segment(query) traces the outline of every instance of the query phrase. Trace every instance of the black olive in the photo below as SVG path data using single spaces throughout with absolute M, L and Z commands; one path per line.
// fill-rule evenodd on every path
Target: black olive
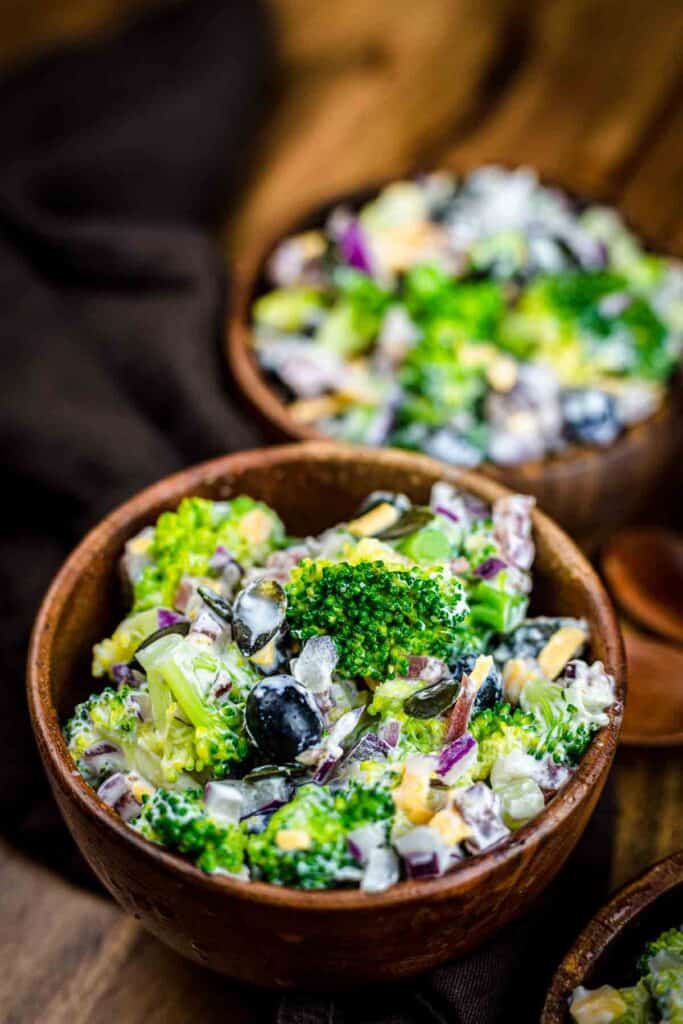
M 234 639 L 240 649 L 246 656 L 250 656 L 263 648 L 280 630 L 284 624 L 286 612 L 286 595 L 279 583 L 271 579 L 263 579 L 256 581 L 241 591 L 236 600 L 232 611 L 233 619 L 232 623 Z
M 199 595 L 208 607 L 218 618 L 227 623 L 230 623 L 232 619 L 232 609 L 226 600 L 214 591 L 210 589 L 200 586 L 197 589 Z
M 448 678 L 431 684 L 417 691 L 405 700 L 403 704 L 404 711 L 413 718 L 428 718 L 437 716 L 453 705 L 457 698 L 460 688 L 460 679 Z
M 285 764 L 295 759 L 298 754 L 321 741 L 324 723 L 322 715 L 312 694 L 291 676 L 279 675 L 265 679 L 254 686 L 247 698 L 245 714 L 245 725 L 250 738 L 262 755 L 276 764 Z
M 410 500 L 405 494 L 394 492 L 378 490 L 369 494 L 359 507 L 356 515 L 361 516 L 381 504 L 389 504 L 399 512 L 403 514 L 413 506 Z
M 144 672 L 144 668 L 139 662 L 136 657 L 137 653 L 146 648 L 163 637 L 176 634 L 183 636 L 187 635 L 190 629 L 190 621 L 182 620 L 159 629 L 148 635 L 138 646 L 132 658 L 128 663 L 129 668 Z
M 503 693 L 502 678 L 500 672 L 494 663 L 479 688 L 473 704 L 473 713 L 492 707 L 502 700 Z M 455 678 L 461 679 L 464 674 L 471 674 L 479 655 L 473 652 L 464 652 L 455 659 L 450 666 Z
M 412 534 L 425 527 L 434 520 L 435 514 L 430 508 L 423 506 L 413 506 L 402 514 L 398 521 L 376 535 L 383 540 L 389 540 L 398 539 Z

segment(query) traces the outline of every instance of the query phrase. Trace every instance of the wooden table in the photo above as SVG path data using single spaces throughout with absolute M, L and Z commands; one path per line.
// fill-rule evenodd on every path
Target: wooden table
M 237 259 L 249 241 L 313 201 L 372 179 L 435 164 L 464 169 L 485 161 L 528 162 L 557 181 L 616 202 L 653 241 L 683 255 L 683 7 L 679 0 L 522 0 L 343 0 L 274 0 L 281 58 L 279 95 L 262 130 L 241 204 L 230 218 L 226 245 Z M 259 1021 L 258 998 L 181 960 L 104 900 L 76 890 L 6 847 L 0 847 L 0 1019 L 17 1024 L 89 1024 Z M 616 762 L 618 813 L 612 879 L 616 887 L 670 851 L 683 847 L 683 751 L 623 751 Z M 142 0 L 23 0 L 5 5 L 0 16 L 0 61 L 7 64 L 55 41 L 116 23 L 124 9 L 140 8 Z

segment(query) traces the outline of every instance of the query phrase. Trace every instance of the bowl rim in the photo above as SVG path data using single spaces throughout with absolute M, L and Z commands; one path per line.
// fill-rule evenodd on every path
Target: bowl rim
M 51 694 L 49 666 L 54 629 L 79 577 L 106 542 L 157 505 L 190 493 L 196 488 L 262 465 L 286 466 L 303 458 L 313 462 L 379 462 L 406 472 L 424 470 L 437 479 L 445 478 L 489 501 L 511 491 L 481 474 L 445 466 L 429 457 L 392 449 L 376 449 L 325 442 L 308 442 L 252 450 L 223 456 L 186 468 L 143 489 L 108 514 L 75 547 L 54 578 L 38 610 L 29 645 L 26 682 L 32 726 L 51 783 L 56 782 L 85 814 L 94 816 L 102 826 L 114 832 L 124 842 L 132 844 L 139 855 L 158 862 L 167 871 L 217 894 L 223 892 L 246 901 L 310 912 L 378 910 L 417 900 L 424 904 L 440 900 L 443 895 L 482 881 L 495 866 L 539 845 L 606 776 L 615 753 L 623 717 L 626 682 L 625 659 L 620 631 L 612 604 L 595 570 L 567 534 L 536 507 L 532 514 L 535 535 L 542 534 L 550 548 L 558 552 L 591 597 L 594 608 L 593 628 L 604 637 L 610 669 L 616 681 L 616 700 L 608 724 L 596 734 L 572 779 L 535 819 L 488 852 L 464 859 L 452 872 L 436 879 L 402 881 L 381 893 L 369 894 L 357 889 L 301 890 L 259 881 L 247 881 L 205 873 L 181 857 L 145 840 L 123 822 L 113 809 L 104 804 L 76 770 L 67 749 Z
M 243 256 L 233 260 L 232 278 L 222 347 L 230 370 L 244 397 L 263 419 L 287 438 L 297 441 L 316 440 L 330 440 L 329 435 L 297 420 L 291 413 L 288 406 L 260 368 L 251 345 L 250 305 L 259 279 L 265 269 L 266 261 L 280 242 L 289 235 L 315 227 L 336 206 L 342 204 L 356 205 L 371 197 L 381 188 L 400 178 L 387 176 L 330 196 L 301 207 L 291 216 L 280 219 L 275 229 L 259 242 L 252 243 Z M 627 427 L 611 444 L 604 448 L 588 445 L 570 444 L 563 450 L 541 459 L 530 460 L 508 466 L 486 460 L 476 469 L 504 482 L 511 473 L 537 477 L 540 473 L 550 479 L 570 473 L 579 474 L 592 469 L 596 459 L 629 447 L 648 434 L 651 428 L 672 416 L 672 389 L 677 378 L 676 373 L 666 385 L 659 407 L 646 419 Z M 452 168 L 435 168 L 433 174 L 445 170 L 458 171 Z M 539 179 L 546 184 L 553 184 L 548 179 L 539 175 Z M 564 194 L 574 194 L 565 186 L 561 186 Z M 523 166 L 508 164 L 513 169 Z
M 623 931 L 646 910 L 673 889 L 683 885 L 683 849 L 668 856 L 646 869 L 633 880 L 627 883 L 597 912 L 583 929 L 555 972 L 546 999 L 540 1024 L 563 1024 L 569 1020 L 567 1000 L 574 988 L 582 984 L 595 959 L 619 939 Z

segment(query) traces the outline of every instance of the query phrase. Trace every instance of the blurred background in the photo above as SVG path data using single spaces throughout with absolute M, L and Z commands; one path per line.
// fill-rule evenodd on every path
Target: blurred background
M 263 85 L 249 107 L 246 147 L 225 188 L 225 200 L 210 222 L 228 265 L 237 269 L 251 248 L 314 202 L 385 177 L 443 165 L 460 171 L 490 161 L 533 165 L 542 175 L 577 192 L 619 205 L 640 233 L 662 249 L 683 257 L 683 4 L 676 0 L 426 0 L 267 0 L 259 58 L 264 65 Z M 110 974 L 97 974 L 104 961 L 126 967 L 126 987 L 146 986 L 159 1021 L 170 1002 L 186 1015 L 172 1019 L 201 1019 L 219 992 L 228 1020 L 254 1019 L 248 1001 L 212 977 L 198 990 L 194 968 L 160 946 L 110 905 L 88 894 L 69 889 L 6 844 L 0 862 L 0 877 L 13 930 L 6 930 L 12 966 L 1 985 L 15 993 L 12 1021 L 126 1020 L 123 993 L 109 989 Z M 0 77 L 17 80 L 59 52 L 75 52 L 122 33 L 139 18 L 159 8 L 192 6 L 193 0 L 5 0 L 0 6 Z M 621 750 L 616 771 L 616 829 L 610 887 L 616 887 L 659 858 L 683 846 L 683 777 L 680 754 L 671 750 Z M 36 955 L 47 965 L 36 990 L 31 983 Z M 52 968 L 63 978 L 59 991 L 49 996 Z

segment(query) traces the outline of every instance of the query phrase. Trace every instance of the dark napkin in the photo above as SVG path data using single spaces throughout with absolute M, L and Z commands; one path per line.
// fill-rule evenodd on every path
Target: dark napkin
M 15 843 L 75 880 L 93 885 L 50 800 L 30 734 L 23 695 L 23 665 L 30 624 L 49 579 L 83 532 L 114 505 L 154 479 L 205 457 L 258 444 L 262 439 L 242 414 L 223 372 L 219 348 L 223 311 L 222 262 L 211 229 L 244 169 L 243 148 L 262 109 L 268 37 L 261 9 L 253 0 L 191 0 L 166 5 L 115 36 L 51 57 L 0 84 L 3 161 L 0 173 L 0 332 L 3 373 L 0 432 L 5 473 L 4 528 L 0 533 L 3 686 L 0 722 L 4 770 L 0 779 L 0 803 L 5 830 Z M 278 997 L 254 992 L 255 1021 L 269 1017 L 279 1024 L 420 1024 L 425 1021 L 470 1024 L 534 1020 L 552 967 L 605 891 L 610 851 L 611 806 L 606 800 L 562 879 L 524 921 L 505 928 L 485 949 L 409 983 L 331 999 L 302 993 Z
M 29 627 L 48 581 L 73 545 L 98 518 L 143 486 L 191 462 L 259 443 L 259 436 L 227 394 L 219 346 L 224 293 L 222 257 L 210 230 L 245 164 L 245 143 L 262 119 L 269 39 L 262 7 L 253 0 L 195 0 L 165 4 L 116 35 L 51 56 L 0 84 L 3 156 L 0 180 L 0 334 L 3 378 L 0 425 L 4 478 L 4 527 L 0 535 L 3 678 L 0 718 L 3 771 L 0 781 L 2 819 L 15 841 L 70 874 L 80 868 L 49 796 L 32 742 L 25 709 L 23 674 Z

